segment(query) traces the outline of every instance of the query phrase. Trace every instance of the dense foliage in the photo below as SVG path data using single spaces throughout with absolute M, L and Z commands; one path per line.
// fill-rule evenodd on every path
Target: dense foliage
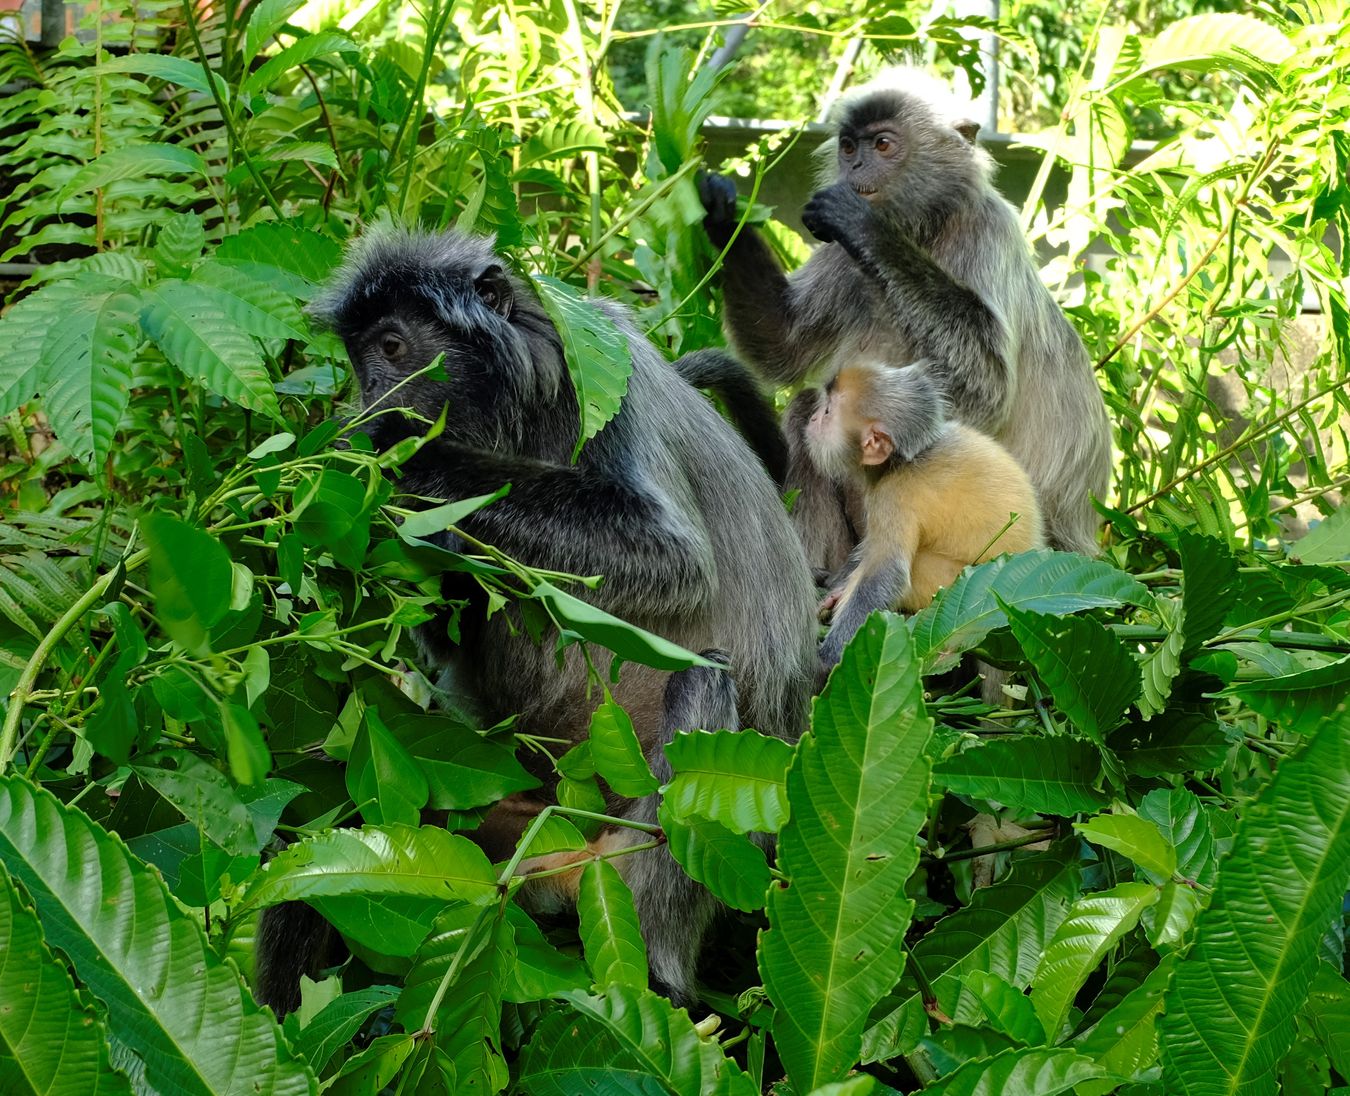
M 411 631 L 442 604 L 440 573 L 460 569 L 548 644 L 601 644 L 636 662 L 678 667 L 689 656 L 586 605 L 574 577 L 536 571 L 482 543 L 452 554 L 426 542 L 490 498 L 416 512 L 398 493 L 397 470 L 416 442 L 377 456 L 336 412 L 349 370 L 339 345 L 304 314 L 356 225 L 384 216 L 493 232 L 563 327 L 593 434 L 617 407 L 626 363 L 579 300 L 587 291 L 624 298 L 669 353 L 721 342 L 713 268 L 694 184 L 716 79 L 692 54 L 654 42 L 642 65 L 650 120 L 624 117 L 606 61 L 624 32 L 619 8 L 566 1 L 341 8 L 279 0 L 198 8 L 140 0 L 94 6 L 82 33 L 48 56 L 0 45 L 0 259 L 43 259 L 0 318 L 5 519 L 0 535 L 0 1088 L 6 1093 L 234 1092 L 819 1093 L 1317 1093 L 1350 1086 L 1344 899 L 1350 875 L 1350 514 L 1332 503 L 1347 481 L 1350 23 L 1336 0 L 1271 5 L 1262 16 L 1206 13 L 1142 35 L 1098 18 L 1055 74 L 1061 123 L 1026 140 L 1047 152 L 1023 215 L 1031 239 L 1058 249 L 1045 269 L 1098 362 L 1120 452 L 1100 560 L 1036 551 L 973 568 L 914 619 L 877 615 L 846 651 L 796 749 L 750 731 L 680 734 L 655 833 L 728 907 L 706 957 L 701 1020 L 653 993 L 627 887 L 609 859 L 585 867 L 578 918 L 538 923 L 514 900 L 524 857 L 582 847 L 604 808 L 597 781 L 638 796 L 655 783 L 600 680 L 590 741 L 558 760 L 560 806 L 533 825 L 509 863 L 492 865 L 467 837 L 494 801 L 533 784 L 515 752 L 547 747 L 508 725 L 480 728 L 419 672 Z M 303 898 L 335 924 L 354 953 L 279 1027 L 248 991 L 258 911 Z M 850 30 L 968 60 L 954 28 L 867 8 Z M 946 674 L 968 650 L 1015 670 L 1013 707 L 989 710 Z M 754 191 L 784 138 L 754 146 L 740 165 Z M 1306 300 L 1321 310 L 1305 353 L 1286 354 Z M 1173 134 L 1142 154 L 1131 140 L 1141 125 Z M 815 34 L 821 17 L 808 9 L 775 22 Z M 778 833 L 772 864 L 747 834 Z

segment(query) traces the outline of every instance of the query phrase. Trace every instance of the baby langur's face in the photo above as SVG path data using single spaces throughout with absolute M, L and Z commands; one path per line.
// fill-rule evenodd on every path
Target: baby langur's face
M 833 381 L 830 386 L 820 392 L 818 404 L 806 427 L 807 446 L 813 462 L 821 472 L 834 479 L 841 480 L 858 475 L 860 468 L 861 451 L 860 430 L 855 410 L 852 406 L 851 390 Z

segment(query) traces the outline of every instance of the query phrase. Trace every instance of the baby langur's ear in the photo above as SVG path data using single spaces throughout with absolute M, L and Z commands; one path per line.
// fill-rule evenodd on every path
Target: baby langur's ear
M 475 290 L 485 305 L 504 317 L 509 317 L 512 310 L 514 297 L 512 286 L 502 267 L 496 264 L 491 264 L 474 281 Z
M 861 440 L 861 461 L 864 466 L 873 466 L 882 464 L 889 460 L 895 447 L 893 438 L 880 423 L 872 422 L 864 428 Z
M 981 127 L 979 123 L 971 119 L 961 119 L 954 123 L 954 127 L 959 134 L 970 144 L 974 144 Z

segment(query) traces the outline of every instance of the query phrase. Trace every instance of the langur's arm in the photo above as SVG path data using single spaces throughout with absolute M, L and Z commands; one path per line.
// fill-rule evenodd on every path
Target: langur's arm
M 869 560 L 862 564 L 850 580 L 849 587 L 835 611 L 833 623 L 818 653 L 823 666 L 831 667 L 838 663 L 844 648 L 871 614 L 878 610 L 892 609 L 908 590 L 910 579 L 908 559 L 902 555 L 882 560 Z
M 912 341 L 916 356 L 935 377 L 964 422 L 993 433 L 1001 427 L 1011 403 L 1015 381 L 1005 322 L 976 291 L 954 279 L 902 228 L 891 222 L 884 209 L 875 207 L 846 184 L 836 184 L 816 193 L 802 215 L 807 226 L 820 240 L 837 242 L 882 288 L 899 324 L 903 326 Z
M 780 385 L 800 382 L 831 342 L 825 326 L 806 317 L 790 282 L 766 241 L 754 226 L 745 224 L 731 241 L 738 222 L 735 185 L 723 176 L 709 175 L 700 180 L 700 191 L 707 213 L 704 224 L 712 244 L 720 250 L 727 248 L 721 270 L 725 320 L 738 351 L 766 378 Z
M 404 487 L 411 493 L 452 501 L 491 493 L 504 484 L 512 485 L 506 496 L 464 519 L 459 526 L 471 535 L 515 557 L 526 565 L 584 575 L 605 575 L 604 585 L 589 599 L 616 613 L 662 614 L 674 611 L 689 614 L 714 596 L 715 574 L 709 538 L 698 515 L 684 514 L 661 490 L 628 471 L 631 466 L 618 460 L 583 460 L 577 465 L 559 465 L 524 457 L 482 452 L 439 440 L 424 447 L 404 468 Z

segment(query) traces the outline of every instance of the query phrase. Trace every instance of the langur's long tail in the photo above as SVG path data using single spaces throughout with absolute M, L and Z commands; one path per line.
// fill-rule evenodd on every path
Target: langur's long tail
M 685 381 L 694 387 L 711 391 L 720 399 L 738 430 L 760 459 L 778 487 L 782 489 L 787 474 L 788 450 L 775 408 L 747 368 L 729 353 L 718 349 L 704 349 L 684 355 L 674 363 L 674 368 Z

